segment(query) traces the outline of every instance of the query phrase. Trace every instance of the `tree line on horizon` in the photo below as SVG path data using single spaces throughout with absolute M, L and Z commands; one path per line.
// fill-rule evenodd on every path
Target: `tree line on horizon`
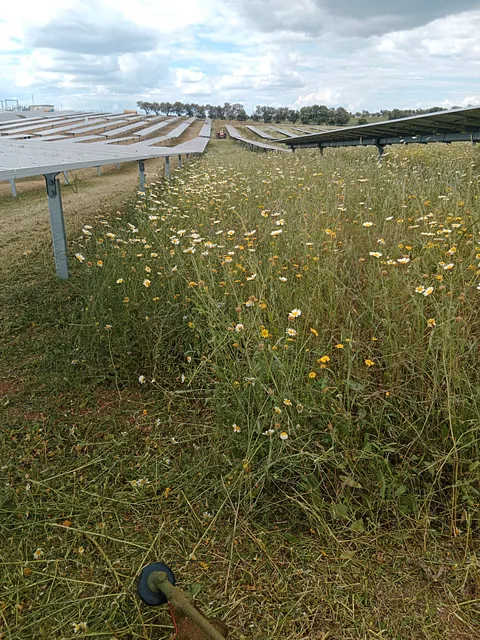
M 366 110 L 351 113 L 343 107 L 331 108 L 325 105 L 317 105 L 305 106 L 299 109 L 291 109 L 287 107 L 257 106 L 249 116 L 242 103 L 230 103 L 226 102 L 222 105 L 201 105 L 196 103 L 170 102 L 157 102 L 137 101 L 137 107 L 147 114 L 151 113 L 169 115 L 203 118 L 208 117 L 212 119 L 245 121 L 250 120 L 257 122 L 281 124 L 282 122 L 310 124 L 343 126 L 348 124 L 352 118 L 357 118 L 357 124 L 367 124 L 372 117 L 390 120 L 411 116 L 431 113 L 446 110 L 442 107 L 433 107 L 426 109 L 396 109 L 373 112 Z

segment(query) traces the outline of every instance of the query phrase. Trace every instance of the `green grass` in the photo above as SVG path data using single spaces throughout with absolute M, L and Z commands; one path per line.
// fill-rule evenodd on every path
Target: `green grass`
M 48 252 L 25 259 L 11 277 L 0 284 L 0 404 L 3 413 L 1 437 L 1 552 L 0 638 L 74 638 L 73 624 L 87 622 L 86 637 L 127 638 L 169 638 L 171 629 L 166 612 L 141 606 L 135 598 L 135 580 L 142 565 L 159 558 L 172 565 L 180 582 L 210 614 L 226 618 L 236 638 L 299 640 L 305 638 L 473 639 L 479 636 L 478 483 L 479 380 L 478 373 L 479 154 L 468 146 L 391 149 L 381 167 L 368 149 L 263 156 L 222 140 L 202 159 L 186 166 L 168 185 L 162 180 L 124 209 L 86 217 L 87 234 L 72 244 L 72 253 L 81 254 L 67 283 L 55 282 Z M 419 285 L 435 287 L 428 297 L 414 291 Z M 287 319 L 293 308 L 303 312 L 295 320 Z

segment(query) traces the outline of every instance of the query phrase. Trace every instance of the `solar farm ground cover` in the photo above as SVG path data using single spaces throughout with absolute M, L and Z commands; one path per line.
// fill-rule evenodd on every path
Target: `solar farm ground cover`
M 374 149 L 327 150 L 323 158 L 311 150 L 285 154 L 253 154 L 228 141 L 215 141 L 209 154 L 175 174 L 169 185 L 161 178 L 144 197 L 132 191 L 124 204 L 86 206 L 69 241 L 77 262 L 70 282 L 56 282 L 44 235 L 31 235 L 1 283 L 2 490 L 1 618 L 10 638 L 73 637 L 84 622 L 87 636 L 169 638 L 171 629 L 166 612 L 139 607 L 133 595 L 137 571 L 149 560 L 166 557 L 209 613 L 225 618 L 233 628 L 232 637 L 271 640 L 387 638 L 473 640 L 479 633 L 478 500 L 478 419 L 479 245 L 478 232 L 480 155 L 470 145 L 390 148 L 379 168 Z

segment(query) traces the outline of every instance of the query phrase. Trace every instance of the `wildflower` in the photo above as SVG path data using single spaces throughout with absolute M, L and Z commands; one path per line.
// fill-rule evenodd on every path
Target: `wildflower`
M 146 381 L 146 377 L 144 375 L 140 375 L 138 379 L 141 384 L 144 384 Z
M 148 279 L 146 279 L 143 281 L 143 285 L 147 288 L 150 287 L 151 283 L 152 282 Z
M 248 307 L 252 307 L 254 306 L 254 302 L 253 300 L 249 300 L 245 302 L 245 306 Z
M 255 279 L 257 275 L 256 273 L 253 273 L 251 276 L 246 278 L 247 281 L 251 281 Z
M 425 287 L 421 286 L 417 286 L 415 289 L 415 292 L 418 293 L 424 293 L 425 291 Z
M 312 371 L 308 374 L 308 377 L 311 379 L 317 378 L 315 377 L 317 376 L 316 372 Z
M 230 256 L 226 256 L 224 259 L 225 264 L 226 263 L 230 263 L 233 262 L 233 258 Z
M 276 414 L 281 414 L 282 412 L 281 408 L 277 406 L 274 406 L 274 409 L 273 409 Z
M 283 231 L 282 229 L 278 229 L 270 232 L 270 236 L 271 236 L 275 237 L 280 235 Z
M 82 263 L 85 259 L 85 257 L 81 254 L 76 252 L 75 257 L 80 262 Z
M 378 258 L 382 257 L 383 254 L 379 252 L 369 252 L 369 255 L 373 257 Z
M 111 324 L 107 324 L 106 326 L 105 324 L 105 329 L 108 331 L 112 329 L 112 325 Z
M 104 263 L 103 262 L 102 260 L 98 260 L 96 264 L 97 264 L 97 267 L 102 268 Z
M 362 226 L 366 227 L 367 228 L 371 227 L 373 226 L 373 222 L 364 222 Z
M 296 336 L 297 335 L 297 331 L 292 328 L 287 328 L 286 330 L 286 334 L 292 337 Z
M 290 320 L 292 320 L 300 316 L 302 312 L 298 309 L 294 309 L 289 313 L 288 318 Z
M 318 331 L 316 329 L 312 328 L 310 328 L 310 332 L 314 334 L 317 338 L 318 336 Z
M 371 367 L 375 365 L 374 361 L 373 361 L 369 359 L 365 359 L 365 364 L 367 367 Z
M 296 409 L 298 413 L 302 413 L 304 409 L 304 406 L 301 404 L 297 404 L 296 407 Z
M 279 277 L 279 280 L 282 282 L 286 282 L 287 280 L 287 278 L 285 277 Z
M 241 431 L 240 427 L 236 424 L 235 423 L 231 426 L 233 427 L 233 432 L 235 433 L 239 433 Z
M 291 400 L 285 398 L 283 401 L 283 404 L 286 406 L 292 406 L 292 404 Z
M 435 318 L 429 318 L 427 321 L 427 327 L 431 328 L 435 328 L 436 326 L 436 322 Z
M 151 268 L 148 266 L 145 267 L 145 272 L 150 273 L 151 273 L 152 269 L 151 271 Z
M 263 435 L 268 436 L 270 436 L 274 434 L 275 432 L 275 430 L 271 428 L 270 428 L 264 432 L 263 431 Z
M 287 440 L 288 438 L 289 437 L 287 432 L 283 431 L 282 431 L 279 436 L 281 440 Z
M 426 297 L 432 294 L 434 290 L 435 289 L 431 286 L 429 287 L 423 291 L 423 295 Z
M 73 632 L 76 634 L 82 632 L 86 632 L 87 628 L 87 624 L 85 622 L 82 622 L 78 623 L 72 623 L 73 627 Z
M 445 270 L 452 270 L 454 268 L 454 264 L 452 263 L 448 263 L 450 264 L 446 264 L 443 268 Z
M 335 345 L 335 348 L 338 349 L 343 349 L 344 347 L 345 346 L 341 343 L 339 343 Z
M 172 237 L 171 239 L 171 243 L 175 245 L 177 245 L 181 242 L 180 241 L 177 237 Z
M 116 280 L 116 284 L 120 284 L 124 283 L 124 279 L 123 278 L 119 278 Z
M 37 548 L 35 552 L 34 551 L 33 556 L 35 560 L 39 560 L 44 554 L 44 552 L 42 548 Z
M 242 323 L 238 323 L 235 327 L 235 331 L 238 333 L 244 330 L 245 328 L 243 324 Z
M 408 257 L 405 257 L 397 259 L 397 262 L 400 264 L 408 264 L 410 262 L 410 258 Z
M 324 364 L 330 361 L 330 357 L 327 355 L 325 355 L 323 356 L 316 361 L 323 364 Z
M 192 359 L 192 358 L 191 356 L 187 356 L 187 362 L 190 363 L 191 363 Z
M 268 330 L 264 328 L 264 329 L 261 330 L 261 336 L 264 338 L 268 338 L 269 336 L 270 335 Z

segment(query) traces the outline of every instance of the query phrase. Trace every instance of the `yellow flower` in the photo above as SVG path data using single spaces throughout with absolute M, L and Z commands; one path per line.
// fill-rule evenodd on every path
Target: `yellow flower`
M 291 400 L 285 398 L 283 402 L 283 404 L 287 406 L 291 406 L 292 404 Z
M 116 284 L 120 284 L 124 283 L 124 279 L 122 278 L 120 278 L 116 280 Z
M 375 365 L 375 364 L 372 360 L 368 359 L 367 358 L 364 362 L 367 367 L 371 367 Z
M 431 286 L 429 287 L 423 291 L 423 295 L 426 297 L 432 294 L 434 290 L 435 289 Z
M 429 318 L 427 321 L 427 326 L 430 328 L 435 328 L 436 326 L 436 322 L 435 318 Z
M 274 406 L 274 412 L 277 414 L 281 414 L 282 412 L 281 408 L 277 406 Z
M 378 258 L 382 257 L 383 254 L 379 252 L 369 252 L 369 255 L 373 257 Z
M 39 560 L 44 554 L 43 549 L 39 548 L 37 548 L 35 552 L 34 551 L 33 556 L 35 560 Z
M 147 288 L 150 287 L 151 283 L 152 282 L 148 279 L 146 279 L 143 281 L 143 285 Z
M 286 334 L 292 337 L 296 336 L 297 335 L 297 331 L 292 328 L 287 328 L 286 330 Z
M 330 357 L 327 355 L 325 355 L 323 356 L 316 361 L 323 364 L 324 364 L 330 361 Z
M 408 264 L 410 262 L 410 258 L 408 257 L 405 257 L 397 259 L 397 262 L 400 264 Z
M 287 440 L 288 438 L 289 437 L 287 432 L 283 431 L 284 432 L 281 432 L 279 437 L 280 437 L 281 440 Z
M 261 336 L 264 338 L 268 338 L 270 334 L 269 335 L 269 331 L 267 329 L 263 328 L 261 331 Z
M 415 288 L 415 292 L 418 293 L 423 293 L 425 292 L 425 288 L 422 286 L 418 286 Z
M 368 228 L 374 225 L 373 224 L 372 222 L 364 222 L 363 225 L 364 227 Z
M 96 264 L 97 264 L 97 266 L 101 268 L 102 266 L 103 268 L 103 264 L 104 264 L 102 260 L 98 260 Z
M 317 338 L 318 336 L 318 331 L 316 329 L 312 328 L 310 328 L 310 332 L 312 332 Z
M 317 374 L 316 372 L 312 371 L 308 374 L 308 376 L 311 380 L 312 379 L 316 378 Z
M 82 254 L 78 253 L 76 253 L 75 256 L 75 258 L 81 262 L 82 262 L 86 259 L 85 258 Z
M 335 345 L 335 348 L 338 349 L 343 349 L 344 347 L 344 345 L 340 343 L 339 343 Z
M 236 424 L 235 423 L 231 426 L 233 427 L 233 432 L 235 433 L 239 433 L 241 431 L 240 427 Z

